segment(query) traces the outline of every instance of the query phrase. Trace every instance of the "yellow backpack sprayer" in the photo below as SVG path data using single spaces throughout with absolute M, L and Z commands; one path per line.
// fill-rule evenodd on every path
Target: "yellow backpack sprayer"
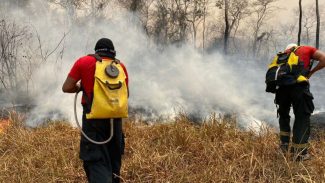
M 121 65 L 119 60 L 103 59 L 96 54 L 94 55 L 88 55 L 96 58 L 96 68 L 94 78 L 95 79 L 93 93 L 93 99 L 91 103 L 91 108 L 90 112 L 86 114 L 86 119 L 110 119 L 110 136 L 107 140 L 99 142 L 92 139 L 88 137 L 81 127 L 78 120 L 76 107 L 78 92 L 75 94 L 74 105 L 74 114 L 77 125 L 81 131 L 82 134 L 86 139 L 95 144 L 104 144 L 108 142 L 112 139 L 113 135 L 113 118 L 128 118 L 128 89 L 125 81 L 126 75 Z

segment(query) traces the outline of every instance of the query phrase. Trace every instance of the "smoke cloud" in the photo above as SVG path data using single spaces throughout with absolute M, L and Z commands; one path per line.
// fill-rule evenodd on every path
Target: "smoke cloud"
M 142 109 L 153 117 L 166 116 L 172 116 L 180 109 L 187 113 L 202 116 L 206 116 L 212 113 L 233 113 L 238 115 L 238 119 L 242 126 L 261 124 L 261 120 L 276 126 L 276 110 L 273 102 L 274 96 L 265 92 L 264 76 L 266 65 L 271 58 L 262 58 L 268 61 L 259 62 L 237 58 L 226 57 L 217 52 L 207 54 L 193 48 L 191 44 L 185 44 L 178 46 L 169 46 L 163 50 L 153 44 L 145 35 L 136 19 L 132 14 L 119 10 L 110 10 L 114 16 L 109 21 L 93 19 L 86 21 L 87 23 L 76 23 L 72 25 L 67 25 L 68 19 L 65 13 L 41 2 L 28 5 L 43 12 L 41 17 L 38 12 L 31 13 L 20 9 L 15 10 L 11 9 L 7 14 L 12 14 L 13 19 L 28 26 L 32 26 L 38 33 L 45 48 L 51 49 L 55 47 L 65 34 L 67 34 L 59 49 L 35 70 L 32 77 L 33 82 L 31 95 L 35 105 L 29 116 L 27 121 L 29 125 L 34 126 L 43 122 L 46 118 L 57 119 L 65 118 L 74 124 L 73 115 L 73 94 L 66 94 L 62 92 L 61 87 L 71 67 L 78 58 L 89 53 L 93 53 L 93 49 L 97 40 L 103 37 L 113 39 L 118 58 L 125 64 L 129 72 L 130 98 L 130 106 L 134 109 Z M 38 40 L 34 39 L 30 44 L 37 44 Z M 79 116 L 82 111 L 79 107 Z

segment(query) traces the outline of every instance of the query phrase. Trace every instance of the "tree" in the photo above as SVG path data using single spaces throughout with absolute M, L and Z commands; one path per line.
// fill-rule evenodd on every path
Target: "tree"
M 317 17 L 316 16 L 314 4 L 309 4 L 308 6 L 304 8 L 303 16 L 302 17 L 301 26 L 300 41 L 299 45 L 302 44 L 311 44 L 311 43 L 314 39 L 314 32 L 316 32 L 316 28 L 315 30 L 317 19 L 316 21 Z M 316 33 L 315 34 L 316 36 Z
M 25 38 L 27 34 L 26 27 L 19 27 L 17 24 L 9 22 L 4 19 L 0 21 L 0 77 L 0 81 L 3 88 L 9 91 L 12 90 L 17 90 L 19 63 L 18 54 Z
M 9 9 L 16 8 L 14 7 L 24 8 L 29 5 L 29 3 L 32 1 L 28 0 L 12 0 L 8 1 L 0 1 L 0 6 L 3 6 Z
M 232 36 L 234 41 L 239 26 L 242 19 L 246 17 L 249 13 L 248 4 L 248 0 L 231 0 L 233 1 L 225 0 L 219 0 L 216 2 L 216 6 L 220 9 L 224 9 L 224 18 L 225 26 L 223 35 L 224 43 L 224 52 L 226 55 L 229 51 L 229 38 Z M 233 35 L 230 34 L 232 34 L 233 31 Z
M 189 34 L 192 29 L 193 36 L 193 42 L 195 43 L 197 32 L 197 27 L 199 23 L 203 19 L 202 12 L 203 12 L 202 0 L 157 0 L 155 6 L 155 10 L 152 17 L 153 21 L 152 25 L 153 33 L 155 40 L 160 40 L 156 43 L 163 44 L 169 43 L 176 44 L 181 43 L 187 40 Z
M 228 10 L 229 12 L 228 0 L 224 0 L 225 6 L 224 10 L 225 18 L 224 16 L 225 20 L 225 26 L 224 41 L 224 54 L 227 54 L 228 52 L 228 41 L 230 32 L 229 29 Z
M 177 26 L 175 26 L 176 32 L 178 39 L 175 40 L 175 43 L 183 42 L 186 40 L 188 27 L 187 20 L 188 20 L 187 18 L 190 5 L 192 1 L 188 0 L 174 0 L 174 1 L 176 4 L 176 8 L 173 10 L 172 11 L 173 17 L 175 18 L 175 22 Z
M 151 33 L 149 29 L 150 29 L 150 24 L 149 26 L 150 19 L 154 19 L 150 17 L 150 9 L 155 0 L 121 0 L 119 1 L 118 1 L 121 6 L 126 9 L 133 13 L 141 22 L 141 25 L 145 31 L 148 36 L 150 36 Z
M 204 19 L 206 15 L 206 9 L 207 4 L 205 0 L 193 0 L 190 6 L 186 20 L 190 23 L 192 30 L 193 43 L 194 47 L 196 47 L 197 35 L 198 28 L 202 21 L 204 21 Z
M 90 0 L 91 7 L 90 8 L 90 17 L 93 18 L 99 18 L 97 17 L 103 18 L 101 17 L 104 10 L 108 5 L 109 4 L 109 0 Z M 86 1 L 82 2 L 85 3 L 85 2 Z M 80 6 L 79 8 L 81 8 Z
M 69 25 L 73 25 L 72 24 L 76 18 L 76 13 L 77 9 L 81 9 L 87 1 L 88 0 L 48 0 L 50 3 L 55 4 L 63 8 L 67 11 L 68 21 L 69 21 Z M 93 3 L 93 0 L 92 1 Z
M 123 4 L 126 9 L 132 12 L 139 12 L 137 11 L 141 10 L 142 7 L 145 2 L 144 0 L 121 0 L 120 3 Z
M 169 41 L 169 31 L 170 27 L 168 25 L 170 17 L 170 11 L 168 5 L 167 0 L 158 0 L 155 6 L 155 10 L 153 13 L 152 33 L 153 38 L 156 44 L 166 45 Z
M 253 43 L 252 48 L 253 56 L 256 56 L 259 51 L 258 48 L 258 43 L 262 43 L 261 42 L 265 37 L 266 36 L 270 35 L 270 33 L 265 31 L 261 32 L 263 25 L 264 27 L 265 21 L 267 18 L 268 20 L 268 16 L 273 12 L 274 8 L 274 7 L 270 6 L 277 0 L 257 0 L 252 3 L 252 14 L 253 18 L 252 22 L 253 34 Z
M 203 21 L 202 30 L 203 28 L 202 33 L 202 48 L 204 51 L 205 47 L 205 40 L 206 24 L 206 18 L 208 14 L 208 7 L 207 5 L 209 4 L 209 0 L 204 0 L 203 3 L 204 4 L 203 7 L 204 7 L 203 10 Z
M 320 20 L 319 7 L 318 0 L 316 0 L 316 15 L 317 19 L 316 32 L 316 48 L 319 48 L 319 41 L 320 35 L 319 37 L 320 27 Z
M 299 23 L 298 38 L 298 43 L 296 44 L 300 45 L 301 39 L 301 34 L 302 20 L 302 0 L 299 0 Z

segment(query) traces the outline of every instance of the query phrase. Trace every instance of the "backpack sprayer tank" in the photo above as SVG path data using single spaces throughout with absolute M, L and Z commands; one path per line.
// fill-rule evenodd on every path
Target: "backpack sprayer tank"
M 113 118 L 123 118 L 128 116 L 128 109 L 127 102 L 128 94 L 127 87 L 125 82 L 126 76 L 123 69 L 120 64 L 119 60 L 103 60 L 97 55 L 88 55 L 93 56 L 97 59 L 96 65 L 94 89 L 94 96 L 91 104 L 91 108 L 90 112 L 86 114 L 86 119 L 105 119 L 110 118 L 110 136 L 107 140 L 99 142 L 92 139 L 88 137 L 82 129 L 79 123 L 77 116 L 76 104 L 77 98 L 79 92 L 75 93 L 74 106 L 74 110 L 75 120 L 82 134 L 86 139 L 95 144 L 104 144 L 108 142 L 112 139 L 113 135 Z

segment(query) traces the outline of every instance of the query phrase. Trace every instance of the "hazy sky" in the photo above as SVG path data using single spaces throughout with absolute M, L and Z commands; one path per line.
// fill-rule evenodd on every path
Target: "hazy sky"
M 289 7 L 292 5 L 298 7 L 299 3 L 299 0 L 278 0 L 277 4 L 280 5 L 282 4 L 284 6 L 285 4 L 288 8 Z M 315 0 L 302 0 L 302 4 L 303 6 L 308 4 L 315 3 Z M 319 0 L 319 4 L 321 5 L 323 4 L 324 6 L 325 1 L 323 0 Z
M 277 0 L 277 2 L 273 4 L 274 6 L 278 7 L 273 13 L 268 21 L 272 22 L 272 25 L 276 25 L 273 23 L 278 22 L 282 24 L 286 22 L 290 22 L 290 23 L 294 22 L 298 23 L 298 13 L 300 12 L 295 12 L 295 10 L 298 11 L 299 9 L 299 0 Z M 325 0 L 318 0 L 319 2 L 319 9 L 321 18 L 321 22 L 324 22 L 325 14 L 324 7 L 325 9 Z M 303 16 L 304 18 L 304 12 L 306 12 L 309 7 L 314 4 L 316 0 L 302 0 Z M 321 30 L 323 30 L 323 26 L 321 24 Z
M 293 13 L 293 11 L 294 9 L 299 7 L 299 0 L 277 0 L 279 1 L 275 4 L 279 7 L 282 8 L 284 8 L 279 12 L 281 17 L 281 15 L 285 16 L 288 12 L 291 16 Z M 307 7 L 309 5 L 316 2 L 315 0 L 302 0 L 302 7 L 303 9 Z M 319 0 L 319 5 L 321 6 L 325 6 L 325 0 Z M 320 8 L 320 12 L 322 13 L 322 8 Z M 287 9 L 289 10 L 286 10 Z

